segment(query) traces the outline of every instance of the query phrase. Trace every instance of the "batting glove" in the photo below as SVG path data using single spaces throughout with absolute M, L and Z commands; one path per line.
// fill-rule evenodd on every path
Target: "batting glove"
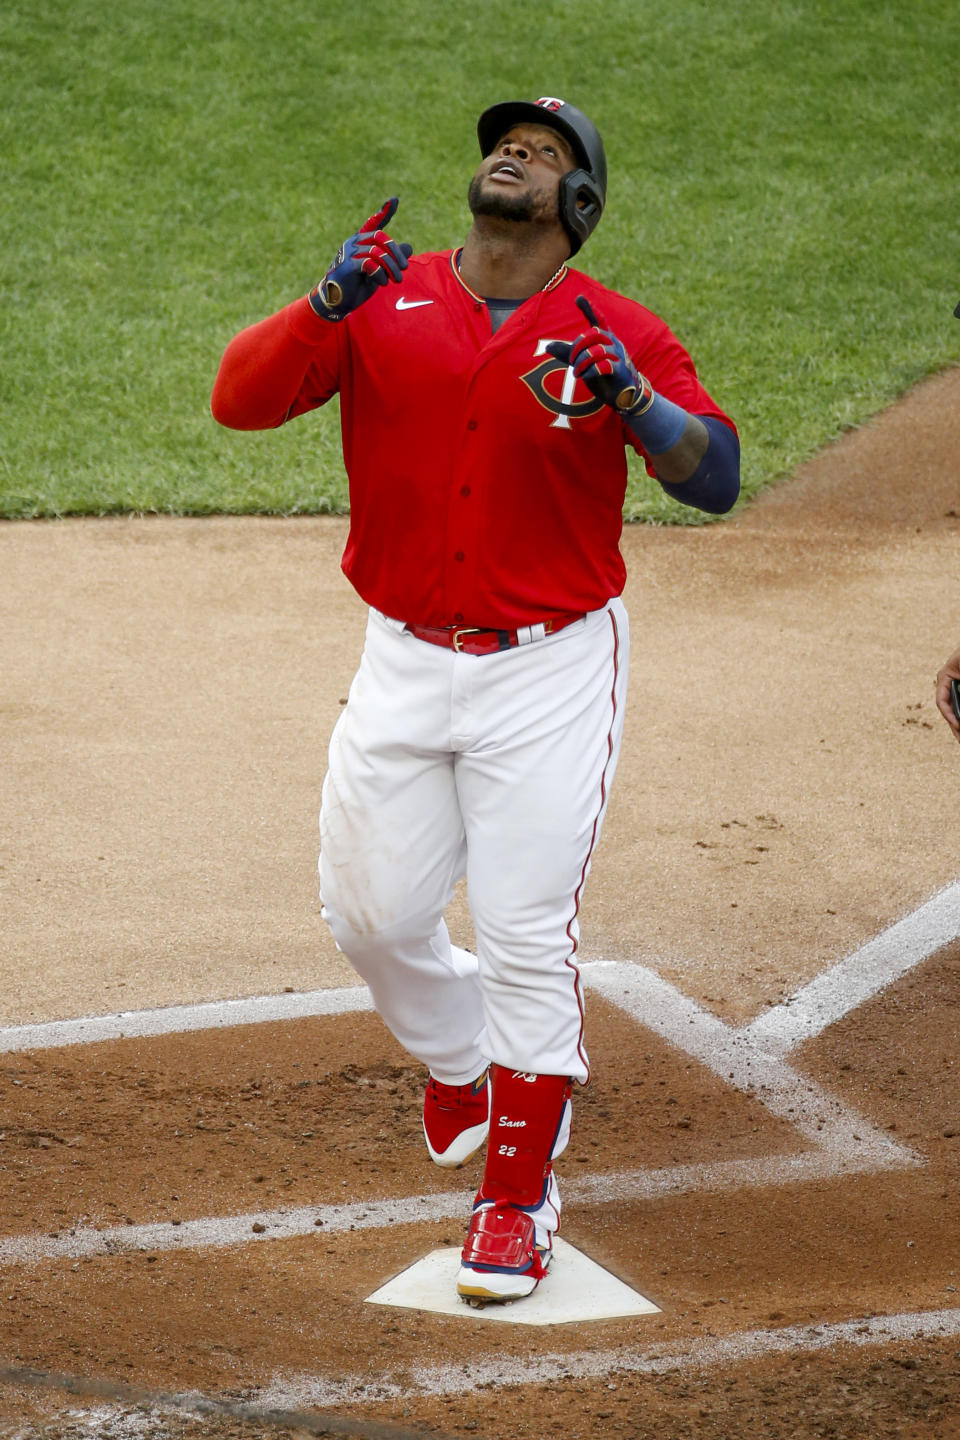
M 594 311 L 585 296 L 578 296 L 576 302 L 591 327 L 572 343 L 554 341 L 546 347 L 550 354 L 572 368 L 576 377 L 584 382 L 595 396 L 622 415 L 629 416 L 641 415 L 653 402 L 654 392 L 648 380 L 637 371 L 620 340 Z
M 399 200 L 393 197 L 343 244 L 321 282 L 307 297 L 317 315 L 331 321 L 339 321 L 370 299 L 377 288 L 390 282 L 399 283 L 412 253 L 412 245 L 392 241 L 381 227 L 387 225 L 398 208 Z

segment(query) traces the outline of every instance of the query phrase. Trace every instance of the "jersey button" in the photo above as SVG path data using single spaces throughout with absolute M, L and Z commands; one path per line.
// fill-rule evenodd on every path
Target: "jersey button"
M 456 612 L 453 617 L 455 623 L 459 625 L 464 622 L 464 614 L 461 612 Z
M 477 421 L 472 419 L 467 423 L 467 430 L 473 431 L 477 429 Z
M 460 493 L 464 498 L 468 497 L 471 493 L 471 487 L 465 485 L 461 487 Z
M 454 556 L 455 561 L 459 562 L 463 562 L 465 558 L 465 554 L 462 550 L 458 550 Z

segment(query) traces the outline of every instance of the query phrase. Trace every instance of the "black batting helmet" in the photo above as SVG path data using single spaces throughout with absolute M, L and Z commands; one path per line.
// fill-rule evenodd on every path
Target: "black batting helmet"
M 552 127 L 570 143 L 579 166 L 562 177 L 559 193 L 559 215 L 571 242 L 571 255 L 578 251 L 597 225 L 605 202 L 607 175 L 606 159 L 602 140 L 595 126 L 584 113 L 571 104 L 555 97 L 543 97 L 535 101 L 514 101 L 497 104 L 484 111 L 478 122 L 478 134 L 482 156 L 489 155 L 506 132 L 520 121 Z

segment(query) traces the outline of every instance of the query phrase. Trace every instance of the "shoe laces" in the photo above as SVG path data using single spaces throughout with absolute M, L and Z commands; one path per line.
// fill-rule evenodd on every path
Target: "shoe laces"
M 447 1084 L 439 1081 L 431 1075 L 429 1079 L 429 1089 L 433 1103 L 443 1109 L 454 1109 L 478 1098 L 478 1093 L 475 1087 L 477 1082 L 468 1082 L 459 1086 Z
M 469 1090 L 469 1086 L 453 1086 L 440 1082 L 431 1076 L 430 1083 L 431 1098 L 438 1107 L 452 1109 L 461 1104 L 464 1098 L 464 1089 Z

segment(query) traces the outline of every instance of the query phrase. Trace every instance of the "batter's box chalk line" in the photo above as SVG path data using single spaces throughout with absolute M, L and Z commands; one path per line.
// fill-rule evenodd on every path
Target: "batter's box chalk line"
M 188 1419 L 222 1419 L 259 1423 L 274 1434 L 294 1432 L 298 1436 L 314 1436 L 334 1440 L 425 1440 L 423 1431 L 320 1413 L 313 1406 L 310 1413 L 194 1391 L 176 1394 L 98 1377 L 62 1373 L 0 1363 L 0 1384 L 33 1391 L 61 1391 L 80 1400 L 84 1408 L 72 1408 L 57 1418 L 67 1429 L 58 1428 L 58 1434 L 67 1434 L 77 1440 L 106 1440 L 107 1436 L 125 1440 L 147 1440 L 174 1433 L 165 1426 L 158 1431 L 157 1417 L 167 1414 Z M 42 1433 L 33 1428 L 0 1431 L 5 1440 L 20 1440 L 52 1433 L 41 1421 Z M 442 1433 L 430 1430 L 436 1440 L 444 1440 Z
M 579 1351 L 535 1353 L 459 1363 L 423 1363 L 414 1374 L 382 1371 L 375 1380 L 359 1375 L 337 1377 L 301 1374 L 275 1375 L 270 1387 L 257 1396 L 261 1404 L 337 1407 L 398 1402 L 426 1397 L 465 1396 L 490 1388 L 523 1387 L 609 1379 L 617 1375 L 671 1375 L 725 1368 L 767 1357 L 828 1353 L 841 1347 L 868 1349 L 919 1342 L 954 1341 L 960 1336 L 960 1309 L 948 1309 L 866 1316 L 828 1324 L 737 1331 L 723 1336 L 704 1335 L 685 1342 L 637 1346 L 623 1345 Z
M 68 1392 L 88 1402 L 93 1398 L 125 1406 L 135 1404 L 149 1422 L 149 1412 L 174 1412 L 186 1417 L 219 1417 L 284 1425 L 310 1435 L 367 1437 L 371 1440 L 422 1440 L 422 1436 L 409 1430 L 318 1413 L 318 1409 L 338 1410 L 434 1397 L 462 1397 L 486 1390 L 607 1380 L 618 1375 L 658 1376 L 700 1373 L 769 1357 L 825 1354 L 841 1348 L 868 1350 L 919 1343 L 954 1342 L 960 1337 L 960 1308 L 858 1317 L 827 1324 L 736 1331 L 724 1336 L 703 1335 L 684 1342 L 560 1352 L 542 1352 L 454 1363 L 424 1362 L 413 1371 L 393 1372 L 385 1366 L 373 1380 L 367 1375 L 276 1374 L 268 1387 L 244 1402 L 198 1392 L 174 1395 L 96 1378 L 65 1375 L 0 1364 L 0 1384 Z M 74 1426 L 79 1435 L 103 1435 L 122 1417 L 116 1408 L 99 1406 L 87 1414 L 91 1423 L 85 1433 L 79 1412 Z
M 794 1127 L 805 1147 L 793 1154 L 627 1171 L 565 1180 L 564 1197 L 583 1204 L 664 1198 L 681 1193 L 792 1184 L 919 1165 L 923 1159 L 790 1066 L 784 1057 L 798 1044 L 813 1037 L 960 936 L 960 882 L 955 883 L 746 1027 L 730 1026 L 686 996 L 649 967 L 627 962 L 590 962 L 581 967 L 583 982 L 652 1032 Z M 176 1227 L 163 1223 L 105 1228 L 77 1227 L 57 1235 L 35 1234 L 0 1239 L 0 1266 L 93 1255 L 230 1246 L 315 1234 L 320 1226 L 325 1234 L 468 1217 L 472 1197 L 464 1192 L 332 1205 L 318 1205 L 195 1219 Z M 335 1015 L 373 1009 L 368 990 L 358 987 L 137 1012 L 0 1030 L 0 1051 L 8 1052 L 134 1036 L 157 1035 L 312 1015 Z

